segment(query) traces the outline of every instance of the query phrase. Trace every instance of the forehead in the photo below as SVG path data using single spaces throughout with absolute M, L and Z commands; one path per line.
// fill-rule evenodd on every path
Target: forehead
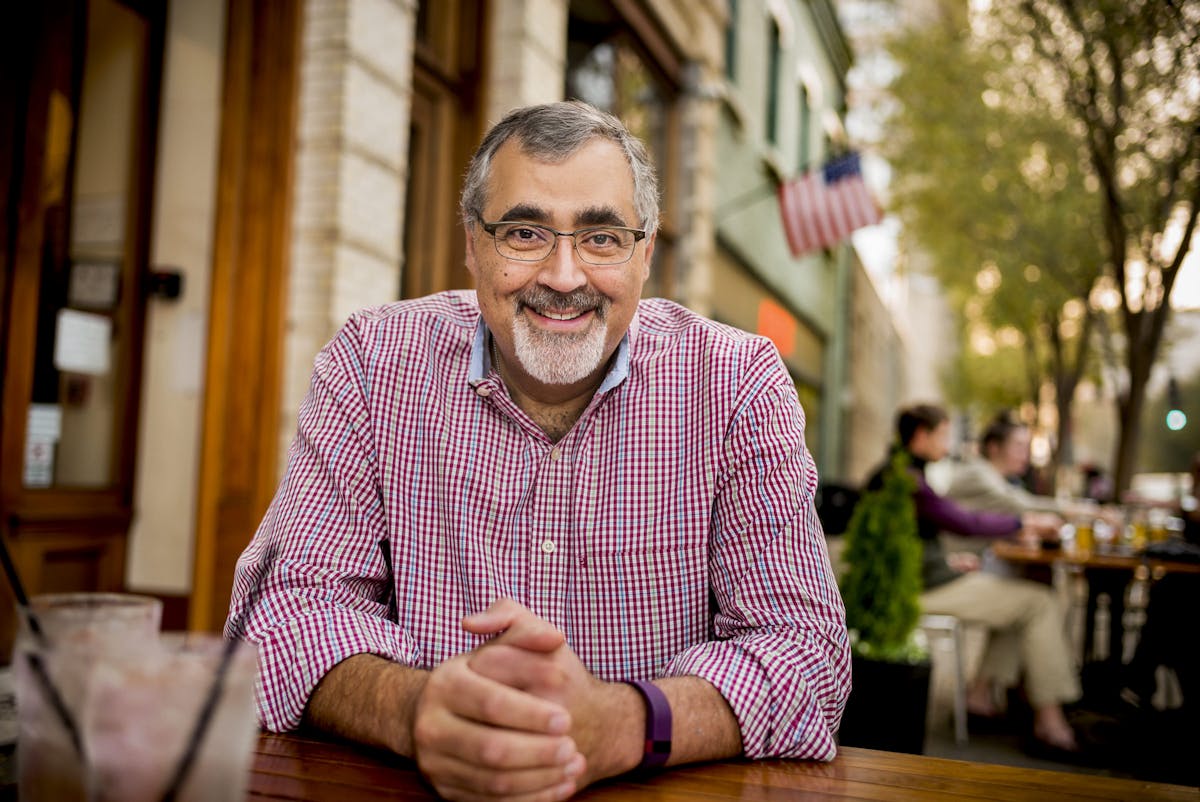
M 1010 444 L 1021 444 L 1031 438 L 1031 434 L 1029 429 L 1023 426 L 1017 426 L 1010 431 L 1007 441 Z
M 506 141 L 494 155 L 488 181 L 485 217 L 493 219 L 518 206 L 539 209 L 550 219 L 562 224 L 570 223 L 589 210 L 609 208 L 617 212 L 627 225 L 636 225 L 633 175 L 623 151 L 612 141 L 595 137 L 567 158 L 557 162 L 548 162 L 527 154 L 515 140 Z

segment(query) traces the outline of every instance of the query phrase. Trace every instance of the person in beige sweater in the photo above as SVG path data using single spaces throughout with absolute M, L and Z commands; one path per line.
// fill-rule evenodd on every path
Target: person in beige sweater
M 1087 512 L 1081 504 L 1048 496 L 1035 495 L 1011 480 L 1024 474 L 1029 467 L 1031 435 L 1029 427 L 1003 412 L 993 420 L 984 431 L 980 439 L 980 456 L 968 460 L 955 468 L 946 496 L 964 506 L 975 510 L 1020 515 L 1026 513 L 1044 513 L 1067 517 Z

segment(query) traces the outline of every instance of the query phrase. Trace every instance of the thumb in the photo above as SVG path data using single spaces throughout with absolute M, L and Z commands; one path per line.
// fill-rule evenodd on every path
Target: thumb
M 550 652 L 564 644 L 565 636 L 549 622 L 541 618 L 525 607 L 512 599 L 499 599 L 491 604 L 486 610 L 463 618 L 462 625 L 466 631 L 481 635 L 498 635 L 496 641 L 519 648 L 541 652 Z

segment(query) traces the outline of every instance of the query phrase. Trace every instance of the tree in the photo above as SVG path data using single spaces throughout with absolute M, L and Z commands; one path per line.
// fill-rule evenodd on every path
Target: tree
M 909 472 L 910 458 L 904 449 L 896 447 L 883 471 L 880 486 L 865 493 L 856 505 L 846 532 L 844 558 L 848 566 L 840 584 L 846 610 L 847 627 L 852 632 L 854 650 L 862 656 L 882 661 L 911 662 L 925 657 L 914 641 L 920 610 L 922 544 L 918 535 L 916 511 L 912 495 L 916 489 L 916 481 Z
M 1117 395 L 1120 432 L 1114 463 L 1114 481 L 1117 491 L 1127 489 L 1134 470 L 1147 385 L 1170 313 L 1169 297 L 1177 275 L 1191 245 L 1200 209 L 1200 5 L 1169 0 L 1095 0 L 1086 4 L 1068 0 L 1005 0 L 993 4 L 996 35 L 1012 44 L 1014 56 L 1009 75 L 1040 107 L 1063 110 L 1068 130 L 1086 157 L 1100 202 L 1097 212 L 1103 226 L 1107 271 L 1119 296 L 1124 382 Z
M 988 407 L 1038 401 L 1043 384 L 1052 384 L 1059 411 L 1055 458 L 1070 451 L 1070 405 L 1089 359 L 1088 344 L 1095 313 L 1085 302 L 1103 267 L 1102 231 L 1095 214 L 1095 190 L 1089 186 L 1087 166 L 1059 113 L 1031 106 L 1002 79 L 1008 68 L 1008 52 L 974 36 L 967 14 L 949 9 L 935 23 L 899 32 L 889 46 L 900 71 L 890 87 L 895 103 L 882 149 L 895 169 L 892 204 L 904 222 L 905 234 L 924 255 L 960 317 L 965 344 L 954 362 L 949 394 L 958 403 L 981 400 Z
M 1055 356 L 1066 327 L 1085 331 L 1096 323 L 1097 306 L 1086 304 L 1077 325 L 1067 327 L 1054 310 L 1068 308 L 1058 289 L 1075 298 L 1091 298 L 1093 285 L 1106 285 L 1114 296 L 1120 336 L 1112 339 L 1123 373 L 1117 392 L 1119 434 L 1113 469 L 1117 490 L 1127 489 L 1133 471 L 1147 384 L 1170 312 L 1170 292 L 1192 242 L 1200 206 L 1200 4 L 1165 0 L 994 0 L 968 15 L 945 10 L 938 25 L 899 39 L 896 53 L 905 70 L 945 51 L 940 95 L 962 99 L 960 108 L 949 103 L 940 122 L 912 110 L 940 101 L 905 85 L 906 74 L 896 84 L 904 109 L 897 115 L 898 142 L 926 160 L 891 162 L 911 175 L 908 187 L 901 182 L 898 202 L 924 204 L 906 216 L 927 221 L 914 230 L 945 272 L 973 238 L 1000 247 L 1007 230 L 1011 249 L 1044 255 L 1024 261 L 1058 285 L 1047 294 L 1025 292 L 1029 314 L 1011 322 L 1026 336 L 1040 329 L 1051 359 L 1069 370 L 1055 379 L 1060 409 L 1084 366 Z M 955 237 L 954 227 L 970 225 L 949 189 L 970 190 L 942 164 L 949 161 L 980 182 L 963 200 L 980 218 L 954 246 L 943 246 L 935 236 Z M 993 259 L 1000 286 L 1015 279 L 1014 262 Z M 973 169 L 956 142 L 965 139 L 987 163 Z M 1002 320 L 1014 309 L 998 302 L 984 310 Z M 943 192 L 941 202 L 922 197 L 922 192 Z M 977 257 L 959 264 L 978 265 L 988 260 Z M 1009 297 L 1021 310 L 1019 293 Z M 925 93 L 934 90 L 926 73 Z M 1074 350 L 1084 355 L 1084 338 Z

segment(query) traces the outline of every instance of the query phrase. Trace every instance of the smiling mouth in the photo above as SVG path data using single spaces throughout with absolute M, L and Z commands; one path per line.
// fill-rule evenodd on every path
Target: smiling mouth
M 531 310 L 539 315 L 553 320 L 562 321 L 569 321 L 577 319 L 592 311 L 591 309 L 586 309 L 571 311 L 559 311 L 547 309 L 541 309 L 530 306 Z

